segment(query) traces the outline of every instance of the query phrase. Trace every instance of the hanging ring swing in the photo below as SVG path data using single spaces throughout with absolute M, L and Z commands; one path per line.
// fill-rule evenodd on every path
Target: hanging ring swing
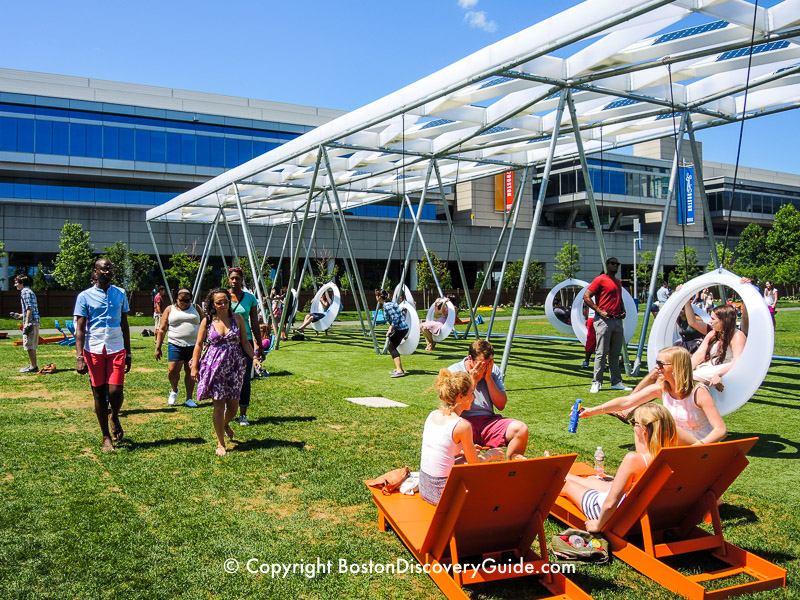
M 321 332 L 328 330 L 341 310 L 341 296 L 339 288 L 332 282 L 328 282 L 319 288 L 311 303 L 310 313 L 324 313 L 324 317 L 313 323 L 311 325 L 316 331 Z M 333 297 L 327 310 L 322 306 L 321 299 L 328 291 L 332 291 Z
M 770 313 L 758 289 L 749 283 L 742 283 L 740 276 L 721 268 L 693 279 L 683 285 L 680 291 L 673 293 L 661 308 L 653 324 L 648 341 L 648 368 L 653 370 L 658 353 L 664 348 L 673 344 L 674 336 L 674 324 L 685 304 L 695 293 L 707 287 L 721 285 L 731 288 L 742 298 L 749 322 L 749 334 L 743 350 L 736 363 L 723 377 L 724 389 L 721 393 L 713 387 L 708 388 L 721 416 L 727 415 L 744 405 L 758 390 L 768 371 L 774 350 L 774 333 Z
M 397 305 L 403 314 L 408 325 L 408 333 L 404 340 L 398 344 L 396 348 L 399 354 L 404 355 L 410 355 L 418 348 L 420 337 L 420 320 L 415 305 L 405 300 Z
M 416 305 L 410 290 L 405 284 L 401 283 L 395 287 L 392 297 L 392 301 L 397 303 L 401 295 L 405 301 L 403 302 L 410 304 L 416 311 Z
M 573 327 L 557 318 L 554 312 L 553 303 L 556 296 L 564 287 L 575 286 L 580 288 L 584 288 L 590 284 L 580 279 L 570 278 L 556 284 L 547 295 L 545 302 L 545 313 L 550 324 L 558 331 L 566 335 L 574 335 Z
M 286 313 L 286 318 L 285 322 L 288 327 L 294 320 L 297 310 L 297 305 L 298 301 L 297 296 L 297 291 L 294 287 L 290 291 L 291 296 L 285 304 L 284 308 L 287 312 Z
M 448 300 L 446 300 L 447 317 L 438 334 L 434 334 L 433 337 L 434 342 L 440 342 L 446 339 L 452 332 L 454 328 L 456 315 L 456 310 L 452 303 Z M 433 303 L 430 307 L 426 316 L 426 321 L 432 321 L 436 320 L 435 310 L 436 308 L 436 303 Z
M 586 320 L 583 315 L 584 295 L 589 286 L 587 285 L 579 292 L 574 301 L 571 314 L 572 328 L 575 335 L 582 344 L 586 345 L 587 333 Z M 630 293 L 624 288 L 622 288 L 623 303 L 626 313 L 623 323 L 624 337 L 626 345 L 632 339 L 638 325 L 638 315 L 636 303 Z

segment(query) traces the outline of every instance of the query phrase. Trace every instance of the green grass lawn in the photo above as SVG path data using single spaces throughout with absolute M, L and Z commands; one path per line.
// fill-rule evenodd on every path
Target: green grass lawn
M 439 344 L 433 354 L 420 351 L 403 360 L 410 377 L 391 380 L 392 360 L 375 354 L 359 330 L 334 327 L 329 336 L 284 343 L 265 363 L 273 376 L 254 382 L 249 429 L 233 425 L 238 438 L 225 458 L 217 458 L 209 403 L 197 409 L 167 406 L 166 364 L 154 361 L 152 339 L 134 337 L 134 367 L 127 379 L 123 419 L 126 435 L 115 453 L 101 453 L 99 430 L 92 409 L 88 377 L 74 374 L 74 349 L 52 345 L 40 347 L 40 364 L 54 362 L 63 371 L 47 376 L 20 375 L 17 370 L 26 363 L 22 349 L 0 340 L 0 586 L 4 598 L 236 599 L 241 598 L 443 598 L 426 574 L 338 574 L 338 561 L 387 563 L 413 559 L 393 532 L 381 533 L 376 527 L 377 512 L 362 481 L 404 464 L 417 468 L 424 417 L 439 403 L 430 389 L 435 373 L 464 356 L 467 342 L 451 340 Z M 752 596 L 756 598 L 800 598 L 796 575 L 800 559 L 800 414 L 798 363 L 775 363 L 757 396 L 726 419 L 731 439 L 761 436 L 750 456 L 751 463 L 725 495 L 721 513 L 727 539 L 789 569 L 789 588 Z M 567 434 L 568 411 L 577 396 L 592 404 L 614 397 L 611 391 L 589 396 L 590 371 L 579 369 L 583 350 L 577 343 L 521 340 L 513 348 L 506 384 L 511 398 L 505 414 L 526 421 L 532 431 L 528 454 L 577 452 L 580 460 L 589 461 L 596 446 L 603 445 L 611 471 L 633 444 L 631 430 L 615 420 L 601 417 L 582 422 L 577 435 Z M 620 561 L 601 567 L 580 567 L 573 579 L 595 598 L 675 598 Z M 243 566 L 250 557 L 261 563 L 306 563 L 334 561 L 334 573 L 312 577 L 298 573 L 282 578 L 246 573 Z M 532 592 L 528 579 L 469 588 L 473 598 L 528 598 Z M 779 315 L 776 354 L 798 354 L 799 312 Z M 410 405 L 403 409 L 371 409 L 343 401 L 349 396 L 384 396 Z M 520 321 L 517 333 L 556 334 L 544 320 Z M 236 574 L 226 574 L 222 564 L 231 557 L 242 566 Z M 547 520 L 548 536 L 562 529 L 555 521 Z M 500 321 L 494 331 L 507 331 L 508 322 Z M 503 342 L 495 341 L 500 356 Z

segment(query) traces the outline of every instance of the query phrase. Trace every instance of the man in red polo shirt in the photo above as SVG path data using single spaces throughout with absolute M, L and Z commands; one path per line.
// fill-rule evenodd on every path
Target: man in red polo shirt
M 618 259 L 612 257 L 606 260 L 606 272 L 595 278 L 588 287 L 584 297 L 584 303 L 596 313 L 593 324 L 596 336 L 596 350 L 593 381 L 591 387 L 591 393 L 597 393 L 601 390 L 606 360 L 608 361 L 612 390 L 629 391 L 633 389 L 623 384 L 620 369 L 620 360 L 623 344 L 625 344 L 623 322 L 625 311 L 623 302 L 621 282 L 616 276 L 620 264 Z

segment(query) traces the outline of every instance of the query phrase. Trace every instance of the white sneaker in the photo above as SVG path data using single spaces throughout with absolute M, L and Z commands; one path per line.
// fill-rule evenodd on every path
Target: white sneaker
M 601 382 L 592 382 L 590 390 L 590 393 L 597 393 L 601 390 L 602 384 Z
M 173 405 L 174 405 L 178 397 L 178 393 L 176 392 L 170 392 L 168 399 L 168 405 L 172 406 Z
M 619 383 L 612 385 L 610 389 L 612 390 L 621 391 L 632 391 L 633 388 L 630 387 L 621 382 L 619 382 Z

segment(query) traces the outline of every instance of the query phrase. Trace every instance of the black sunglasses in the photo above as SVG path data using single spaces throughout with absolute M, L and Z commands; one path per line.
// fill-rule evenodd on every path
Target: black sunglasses
M 662 361 L 658 360 L 655 361 L 655 362 L 658 368 L 662 369 L 666 366 L 673 364 L 671 363 L 666 363 Z
M 187 298 L 186 297 L 182 298 L 178 298 L 178 302 L 183 303 L 189 303 L 191 302 L 191 298 Z
M 638 425 L 642 425 L 635 420 L 634 419 L 630 419 L 629 422 L 632 427 L 635 427 L 638 423 Z
M 611 262 L 609 262 L 608 265 L 615 266 L 619 266 L 620 264 L 619 262 L 613 261 Z

